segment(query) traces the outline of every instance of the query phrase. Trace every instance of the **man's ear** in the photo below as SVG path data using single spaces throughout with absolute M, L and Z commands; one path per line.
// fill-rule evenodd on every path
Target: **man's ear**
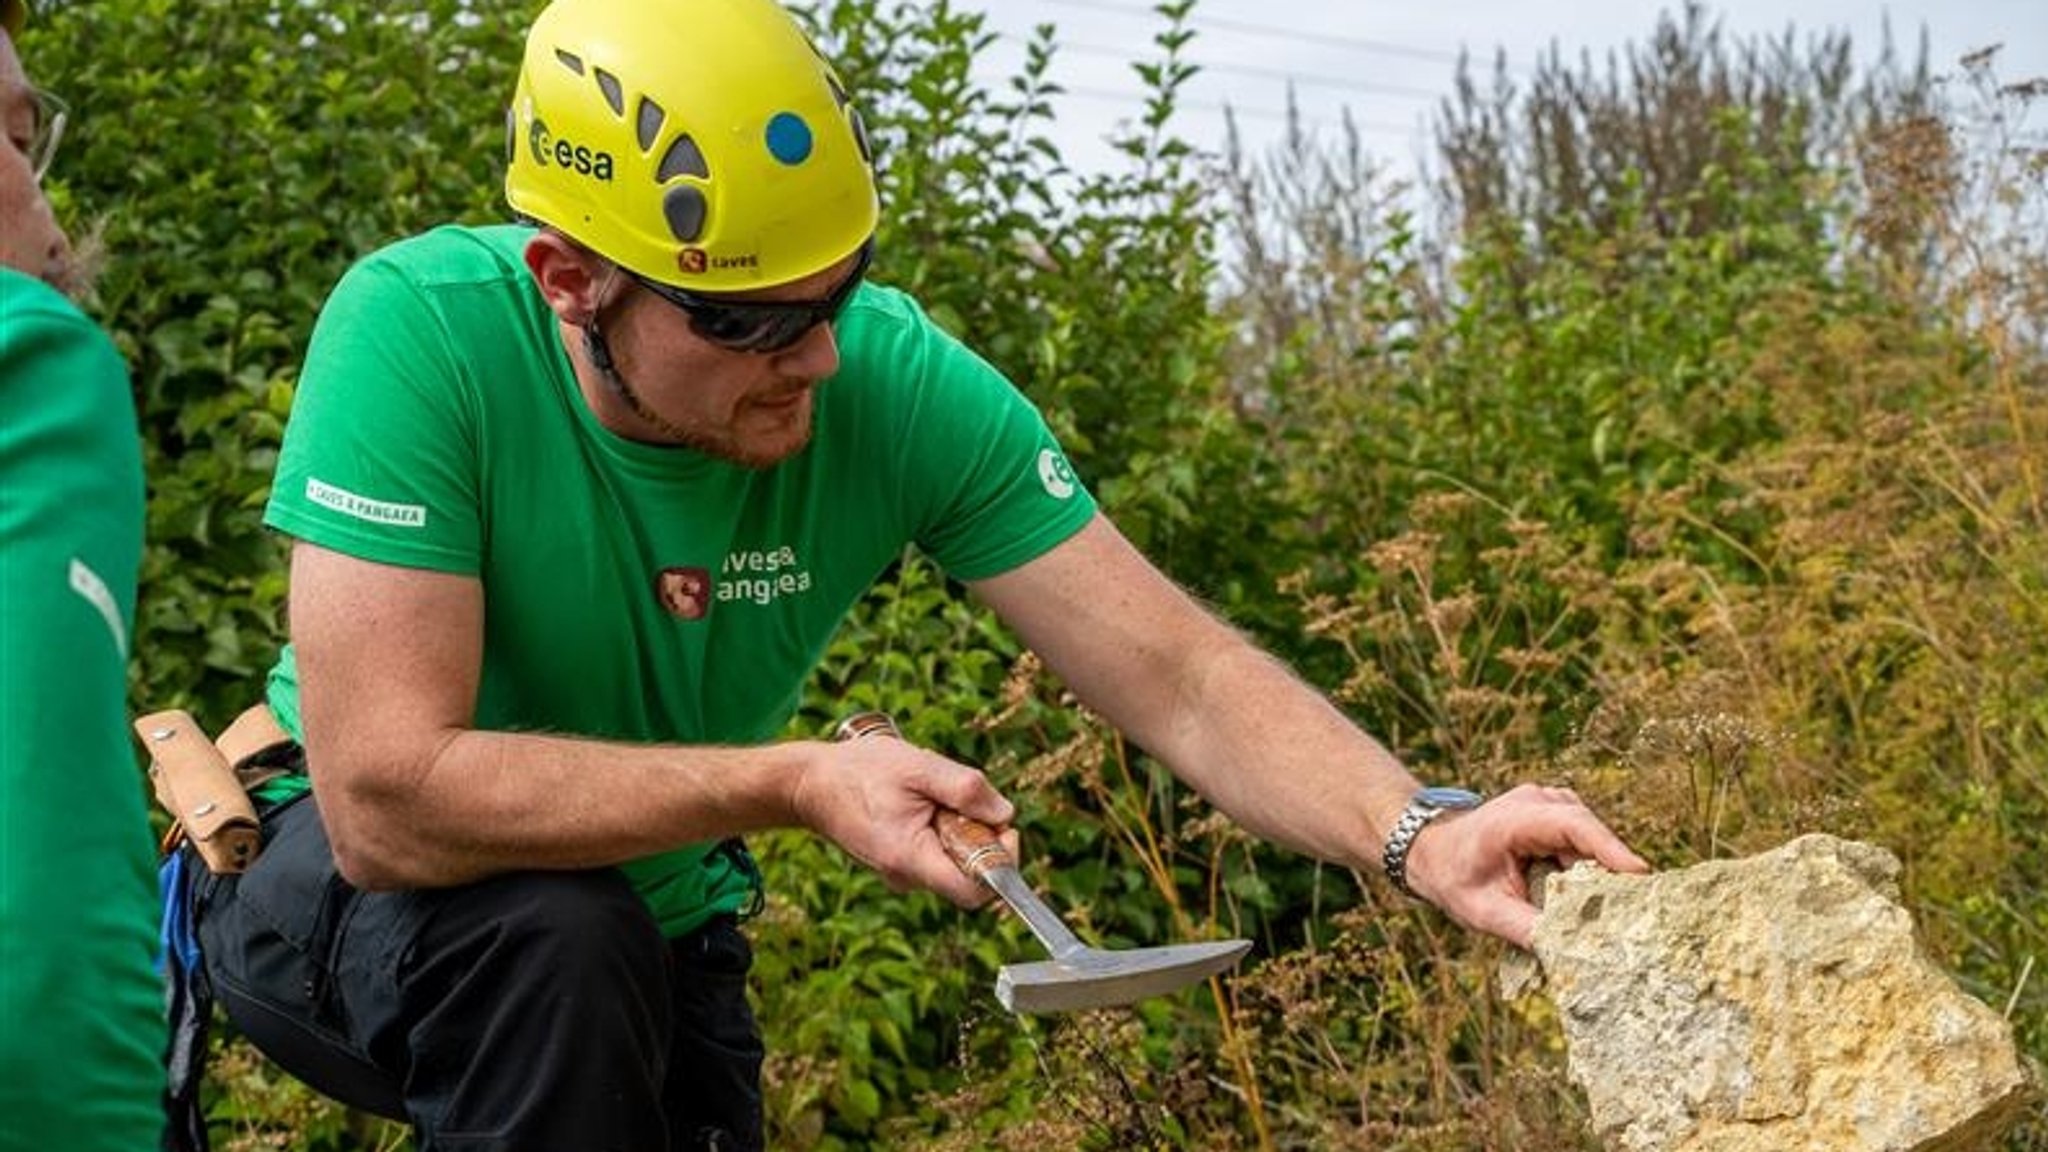
M 530 239 L 524 251 L 525 262 L 548 307 L 564 322 L 573 325 L 584 324 L 597 314 L 604 302 L 601 297 L 613 277 L 606 274 L 608 268 L 601 259 L 553 230 L 542 228 Z

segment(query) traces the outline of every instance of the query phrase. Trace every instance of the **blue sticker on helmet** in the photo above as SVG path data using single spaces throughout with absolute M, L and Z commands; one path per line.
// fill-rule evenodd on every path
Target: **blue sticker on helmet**
M 780 112 L 767 123 L 766 144 L 771 154 L 784 165 L 794 166 L 803 163 L 812 153 L 813 139 L 811 130 L 800 116 L 789 112 Z

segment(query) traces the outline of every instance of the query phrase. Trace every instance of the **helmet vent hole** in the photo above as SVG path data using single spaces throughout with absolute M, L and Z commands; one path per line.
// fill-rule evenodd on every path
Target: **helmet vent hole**
M 706 199 L 700 189 L 691 185 L 682 185 L 672 189 L 664 196 L 663 207 L 668 226 L 677 240 L 684 243 L 694 243 L 702 233 L 707 213 Z
M 555 53 L 557 60 L 570 71 L 580 76 L 584 71 L 584 66 L 580 57 L 564 50 L 557 49 Z
M 655 178 L 656 183 L 661 184 L 680 176 L 686 175 L 709 179 L 710 171 L 704 157 L 692 137 L 683 135 L 677 137 L 670 145 L 658 166 Z
M 661 106 L 643 96 L 638 105 L 636 130 L 639 146 L 643 153 L 651 151 L 665 120 L 665 113 Z
M 615 76 L 600 68 L 595 70 L 595 79 L 609 106 L 615 115 L 623 117 L 624 113 L 623 91 L 620 82 Z

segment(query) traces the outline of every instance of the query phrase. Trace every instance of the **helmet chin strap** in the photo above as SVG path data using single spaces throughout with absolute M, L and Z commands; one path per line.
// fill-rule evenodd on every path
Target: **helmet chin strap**
M 656 413 L 642 401 L 617 368 L 607 340 L 599 324 L 598 315 L 618 271 L 617 264 L 610 264 L 604 281 L 598 293 L 600 304 L 593 309 L 581 326 L 586 354 L 611 389 L 638 418 L 657 429 L 663 436 L 680 443 L 690 443 L 693 438 L 686 432 Z

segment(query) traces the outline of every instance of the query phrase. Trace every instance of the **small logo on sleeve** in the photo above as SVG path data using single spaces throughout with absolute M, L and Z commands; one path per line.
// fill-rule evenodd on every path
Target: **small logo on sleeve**
M 1064 501 L 1074 496 L 1077 490 L 1077 482 L 1069 463 L 1057 450 L 1048 447 L 1042 450 L 1037 461 L 1038 476 L 1045 490 L 1056 499 Z
M 407 528 L 424 528 L 428 510 L 422 505 L 395 503 L 371 499 L 309 477 L 306 483 L 305 496 L 308 501 L 354 518 L 374 523 Z

